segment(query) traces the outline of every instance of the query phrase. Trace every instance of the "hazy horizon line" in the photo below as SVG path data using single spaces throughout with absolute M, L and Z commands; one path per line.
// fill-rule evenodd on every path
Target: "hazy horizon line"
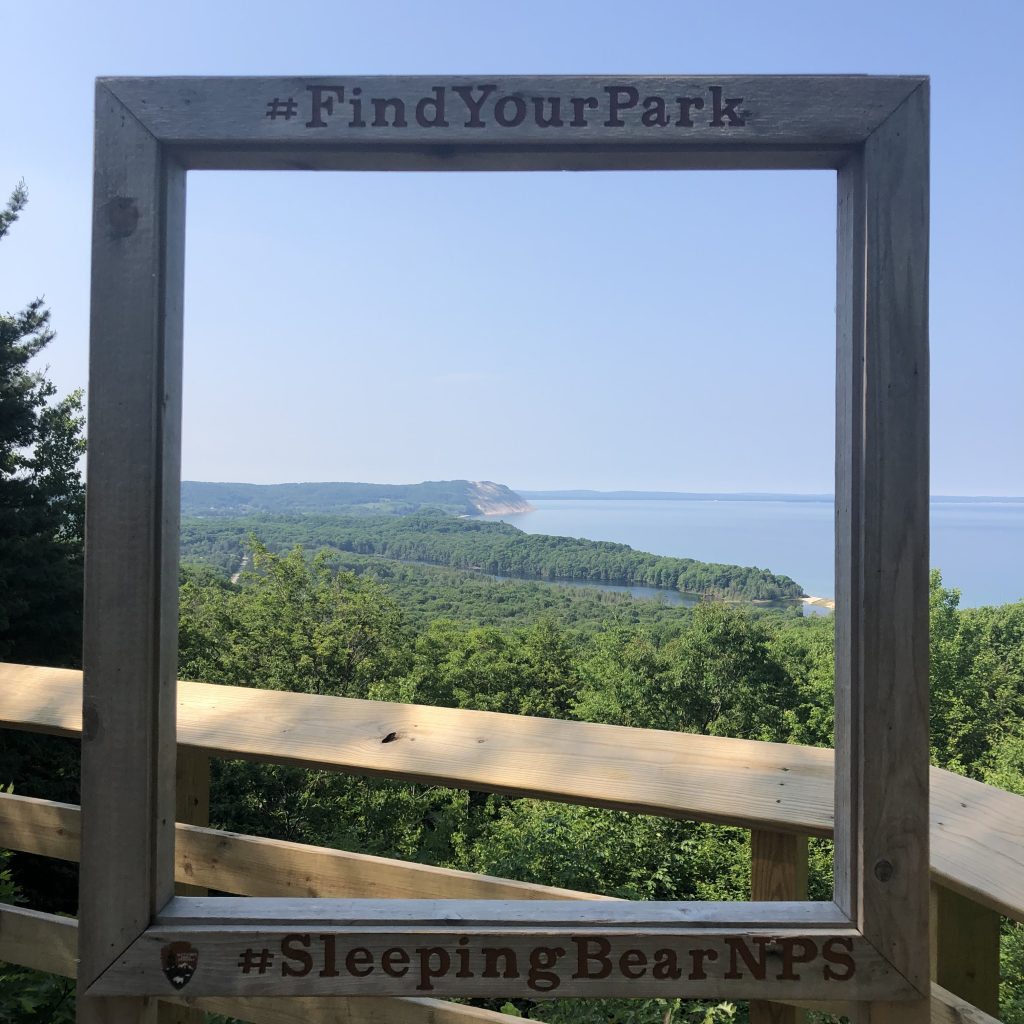
M 834 493 L 810 491 L 708 490 L 683 491 L 649 488 L 542 487 L 503 485 L 521 496 L 600 495 L 619 497 L 638 496 L 656 496 L 698 498 L 709 497 L 746 498 L 750 499 L 793 498 L 824 500 L 834 500 Z M 259 483 L 241 480 L 209 480 L 183 479 L 181 483 L 219 484 L 264 487 L 343 484 L 355 484 L 375 486 L 411 486 L 424 483 L 481 482 L 499 483 L 493 480 L 452 477 L 448 479 L 392 482 L 386 481 L 353 481 L 334 479 L 312 480 L 287 480 Z M 928 495 L 930 500 L 988 500 L 1024 502 L 1024 495 L 996 494 L 937 493 Z

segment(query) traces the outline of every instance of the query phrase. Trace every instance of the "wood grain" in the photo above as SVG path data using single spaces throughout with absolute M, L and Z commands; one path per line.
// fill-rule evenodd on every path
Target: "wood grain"
M 786 833 L 752 830 L 751 835 L 751 899 L 756 900 L 794 901 L 807 899 L 808 855 L 807 837 Z M 749 1013 L 750 1024 L 801 1024 L 806 1018 L 806 1014 L 797 1008 L 763 1000 L 755 1000 L 750 1002 Z
M 862 545 L 862 513 L 864 370 L 865 206 L 862 154 L 858 153 L 839 169 L 837 180 L 837 240 L 835 506 L 835 748 L 834 896 L 852 920 L 859 913 L 859 799 L 862 750 L 857 699 L 859 680 L 863 674 L 861 616 L 863 580 Z
M 610 897 L 378 857 L 180 824 L 176 828 L 176 880 L 207 888 L 254 897 L 335 897 L 463 899 L 583 899 L 606 900 Z M 80 812 L 76 806 L 0 793 L 0 847 L 76 862 L 80 851 Z
M 913 991 L 854 929 L 692 929 L 676 927 L 594 929 L 588 926 L 553 927 L 526 918 L 521 926 L 481 927 L 477 921 L 454 918 L 419 928 L 310 920 L 283 928 L 273 921 L 250 927 L 236 920 L 224 926 L 155 924 L 94 986 L 94 992 L 161 995 L 170 987 L 161 967 L 163 954 L 172 943 L 187 944 L 196 955 L 195 975 L 188 982 L 189 995 L 415 995 L 475 997 L 671 997 L 683 987 L 689 999 L 772 998 L 777 994 L 861 1000 L 904 997 Z M 672 976 L 654 973 L 654 964 L 671 964 Z M 606 904 L 581 903 L 574 906 L 590 909 Z M 832 964 L 830 958 L 841 949 L 843 959 Z
M 94 429 L 87 532 L 83 776 L 83 992 L 100 992 L 103 968 L 169 895 L 173 876 L 173 782 L 179 465 L 184 168 L 197 158 L 209 167 L 348 166 L 473 168 L 488 160 L 504 169 L 621 167 L 657 167 L 841 167 L 837 434 L 838 580 L 836 833 L 839 906 L 922 997 L 912 1016 L 926 1017 L 929 850 L 927 695 L 928 406 L 927 395 L 928 80 L 855 77 L 652 77 L 544 78 L 110 79 L 98 82 L 90 418 Z M 436 715 L 390 707 L 391 732 L 406 742 L 382 755 L 374 738 L 356 770 L 433 782 L 451 775 L 419 775 L 420 758 L 405 756 L 417 740 L 448 754 L 465 785 L 618 807 L 607 795 L 596 801 L 554 777 L 591 779 L 593 769 L 609 770 L 611 734 L 589 725 L 570 765 L 546 755 L 541 773 L 520 760 L 515 786 L 504 782 L 522 747 L 487 729 L 460 748 L 437 731 Z M 631 809 L 672 815 L 660 771 L 666 759 L 665 741 L 647 738 L 642 794 L 633 786 Z M 741 747 L 710 746 L 691 740 L 686 777 L 696 789 L 737 768 Z M 144 1002 L 95 1003 L 80 999 L 80 1020 L 140 1021 Z M 763 745 L 753 757 L 762 773 L 790 771 Z M 741 814 L 738 795 L 703 816 L 722 822 Z M 779 806 L 802 785 L 795 776 L 769 789 Z M 897 1011 L 877 1002 L 856 1013 L 881 1022 Z M 857 998 L 889 997 L 899 987 L 861 985 Z M 756 808 L 748 792 L 743 805 L 755 828 L 774 808 Z M 128 779 L 124 802 L 108 798 Z M 812 793 L 795 793 L 797 807 Z
M 998 1018 L 990 1015 L 936 984 L 931 984 L 931 1024 L 999 1024 Z
M 506 1024 L 508 1017 L 493 1012 L 423 997 L 404 999 L 361 997 L 356 999 L 295 997 L 279 998 L 270 997 L 246 998 L 207 997 L 191 1001 L 196 1007 L 260 1024 L 439 1024 Z M 77 920 L 10 906 L 0 906 L 0 960 L 67 977 L 75 976 L 77 943 Z M 997 1020 L 932 982 L 931 989 L 931 1024 L 998 1024 Z M 843 1013 L 847 1008 L 844 1003 L 798 1000 L 792 1004 L 826 1012 Z
M 657 788 L 656 812 L 675 818 L 715 821 L 825 836 L 831 832 L 833 791 L 832 752 L 828 750 L 467 711 L 381 703 L 183 682 L 179 684 L 179 740 L 221 755 L 410 779 L 435 779 L 450 785 L 528 795 L 541 791 L 551 799 L 636 811 L 650 806 L 652 789 Z M 931 769 L 931 872 L 937 881 L 1006 916 L 1024 921 L 1024 798 L 936 768 Z M 0 724 L 71 737 L 81 733 L 81 672 L 0 663 Z M 397 726 L 416 727 L 417 741 L 380 744 L 379 739 Z M 497 747 L 493 763 L 470 754 L 489 741 Z M 585 774 L 572 772 L 577 756 L 586 767 Z
M 755 900 L 784 901 L 807 900 L 808 866 L 808 845 L 806 836 L 760 830 L 753 830 L 751 834 L 751 898 Z
M 86 511 L 82 792 L 84 819 L 80 906 L 83 922 L 80 981 L 84 989 L 131 942 L 172 892 L 174 784 L 180 428 L 181 318 L 184 250 L 185 171 L 164 156 L 159 143 L 108 89 L 97 86 L 96 110 L 89 409 L 89 485 Z M 147 1011 L 140 1001 L 93 1007 L 90 999 L 79 999 L 79 1021 L 135 1022 Z
M 933 979 L 945 989 L 991 1015 L 999 1014 L 1000 950 L 1000 915 L 943 886 L 932 885 L 932 961 Z
M 509 1015 L 475 1007 L 426 998 L 361 997 L 350 999 L 334 997 L 300 997 L 208 997 L 195 1000 L 195 1004 L 208 1012 L 222 1014 L 258 1024 L 509 1024 Z
M 202 826 L 209 824 L 210 780 L 210 759 L 204 751 L 195 748 L 179 745 L 177 752 L 175 787 L 176 821 Z M 158 1024 L 205 1024 L 206 1016 L 204 1011 L 188 1005 L 161 1001 L 158 1008 Z M 175 875 L 177 883 L 174 890 L 177 895 L 207 895 L 206 886 L 194 884 L 191 878 L 185 882 L 180 881 L 179 865 L 181 861 L 180 833 L 176 828 L 175 843 Z
M 317 168 L 407 169 L 423 157 L 436 169 L 480 169 L 479 157 L 497 149 L 502 170 L 606 167 L 627 149 L 631 167 L 723 167 L 836 166 L 843 153 L 860 145 L 922 79 L 910 77 L 848 76 L 441 76 L 426 77 L 114 78 L 102 80 L 164 144 L 191 168 Z M 413 115 L 421 99 L 436 95 L 442 89 L 445 117 L 418 118 Z M 535 103 L 547 106 L 558 96 L 563 124 L 538 125 Z M 662 104 L 669 115 L 664 125 L 644 124 L 642 111 L 649 101 Z M 617 115 L 611 111 L 612 96 L 621 89 L 636 90 L 637 102 Z M 405 125 L 398 125 L 395 106 L 376 112 L 372 97 L 401 104 Z M 716 115 L 728 97 L 739 98 L 735 117 Z M 365 125 L 352 105 L 354 89 L 361 89 Z M 507 114 L 523 111 L 521 123 L 502 125 L 501 105 Z M 463 98 L 483 100 L 475 118 Z M 573 112 L 572 97 L 595 101 Z M 682 110 L 680 97 L 700 100 Z
M 160 1000 L 159 1007 L 170 1006 L 222 1014 L 259 1024 L 509 1024 L 507 1015 L 473 1007 L 427 998 L 299 998 Z M 78 924 L 77 920 L 0 904 L 0 960 L 69 978 L 75 978 L 77 963 L 77 938 Z
M 996 1018 L 971 1005 L 933 982 L 930 987 L 930 1024 L 1000 1024 Z M 793 1005 L 823 1013 L 829 1013 L 839 1016 L 844 1016 L 855 1011 L 850 1006 L 840 1003 L 830 1003 L 800 1000 L 794 1001 Z
M 864 934 L 922 994 L 928 992 L 929 620 L 928 183 L 928 86 L 921 84 L 866 141 L 864 149 L 865 233 L 865 300 L 861 546 L 859 670 L 852 695 L 861 751 L 860 776 L 855 790 L 859 880 L 857 918 Z
M 76 920 L 20 907 L 0 904 L 0 961 L 17 964 L 64 977 L 73 978 L 76 972 L 78 924 Z
M 175 788 L 176 822 L 200 826 L 209 825 L 210 787 L 210 759 L 206 752 L 196 748 L 180 745 L 177 752 Z M 179 865 L 182 860 L 180 846 L 181 842 L 180 833 L 176 830 L 175 841 L 175 894 L 198 896 L 206 894 L 206 887 L 187 875 L 188 881 L 183 881 L 179 876 Z
M 587 928 L 600 931 L 611 929 L 720 932 L 738 929 L 801 929 L 842 932 L 849 928 L 845 917 L 832 902 L 767 902 L 719 901 L 695 902 L 585 901 L 571 904 L 563 900 L 524 901 L 520 900 L 421 899 L 405 900 L 329 899 L 264 899 L 229 897 L 173 897 L 156 917 L 154 923 L 169 929 L 223 927 L 235 922 L 241 927 L 264 926 L 284 931 L 304 925 L 372 929 L 392 926 L 458 928 L 506 928 L 527 933 L 540 925 L 547 929 Z

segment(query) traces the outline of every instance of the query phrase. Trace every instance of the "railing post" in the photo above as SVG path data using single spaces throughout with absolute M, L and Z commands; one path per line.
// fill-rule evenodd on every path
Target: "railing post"
M 187 824 L 202 826 L 209 826 L 210 786 L 210 758 L 201 748 L 179 745 L 177 750 L 176 773 L 176 821 Z M 176 895 L 203 896 L 209 894 L 206 888 L 178 882 L 175 887 Z
M 210 759 L 202 749 L 180 745 L 177 749 L 176 774 L 176 821 L 188 824 L 205 826 L 209 824 L 210 774 Z M 206 1013 L 184 1005 L 167 1003 L 162 1001 L 158 1005 L 158 1024 L 205 1024 Z M 209 892 L 206 888 L 178 882 L 175 886 L 176 895 L 203 896 Z
M 807 896 L 808 847 L 806 836 L 776 832 L 751 830 L 751 896 L 752 900 L 791 901 L 805 900 Z M 749 1006 L 749 1024 L 799 1024 L 807 1020 L 805 1011 L 784 1004 L 761 1000 L 751 1000 Z
M 932 978 L 937 984 L 994 1017 L 999 1017 L 999 980 L 1000 920 L 999 914 L 942 885 L 933 882 L 931 889 L 931 958 Z

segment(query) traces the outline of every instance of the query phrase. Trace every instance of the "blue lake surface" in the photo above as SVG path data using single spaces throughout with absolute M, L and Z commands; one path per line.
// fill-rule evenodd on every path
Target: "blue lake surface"
M 757 566 L 795 579 L 811 596 L 834 597 L 832 500 L 801 497 L 797 500 L 773 499 L 530 499 L 536 511 L 499 517 L 529 533 L 558 535 L 626 543 L 638 550 L 708 561 Z M 1011 602 L 1024 598 L 1024 501 L 970 501 L 933 499 L 931 506 L 931 565 L 942 570 L 944 585 L 962 590 L 961 607 Z

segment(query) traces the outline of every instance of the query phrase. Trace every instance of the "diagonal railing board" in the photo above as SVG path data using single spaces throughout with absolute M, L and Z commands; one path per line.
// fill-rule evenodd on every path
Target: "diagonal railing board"
M 931 997 L 929 1024 L 1000 1024 L 999 1020 L 967 1002 L 933 982 L 930 987 Z M 838 1016 L 847 1016 L 855 1009 L 848 1004 L 805 1000 L 792 1000 L 789 1005 L 811 1011 Z
M 215 756 L 267 761 L 463 787 L 737 825 L 828 836 L 832 826 L 832 751 L 824 749 L 516 716 L 183 682 L 179 683 L 178 736 L 180 743 L 203 748 Z M 1024 799 L 946 771 L 931 769 L 931 865 L 933 878 L 956 891 L 1015 920 L 1024 920 Z M 81 733 L 81 672 L 0 663 L 0 724 L 71 737 Z M 380 739 L 396 730 L 401 741 L 382 744 Z
M 246 896 L 271 897 L 432 898 L 549 900 L 556 899 L 608 900 L 612 898 L 560 888 L 247 835 L 178 823 L 176 831 L 176 881 Z M 78 860 L 80 845 L 80 810 L 77 806 L 10 794 L 0 794 L 0 847 L 70 861 Z
M 215 998 L 188 1000 L 188 1005 L 212 1013 L 218 1013 L 259 1024 L 507 1024 L 507 1015 L 487 1010 L 424 997 L 404 998 L 380 997 L 342 998 L 277 998 L 229 999 Z M 0 960 L 68 978 L 75 978 L 77 965 L 77 920 L 27 909 L 0 905 Z
M 398 998 L 365 996 L 354 999 L 292 996 L 288 997 L 207 997 L 194 1000 L 194 1005 L 210 1013 L 217 1013 L 258 1024 L 509 1024 L 509 1015 L 476 1007 L 421 997 Z
M 0 961 L 16 964 L 67 978 L 75 978 L 77 971 L 77 920 L 30 909 L 0 904 Z
M 502 1024 L 509 1018 L 505 1015 L 486 1010 L 425 997 L 391 998 L 365 996 L 354 999 L 306 997 L 206 997 L 188 1001 L 190 1006 L 259 1024 Z M 77 944 L 77 921 L 17 907 L 0 906 L 0 960 L 71 978 L 75 977 Z M 933 983 L 931 987 L 931 1024 L 999 1024 L 995 1019 Z M 844 1011 L 845 1004 L 794 1001 L 795 1005 L 836 1012 Z

